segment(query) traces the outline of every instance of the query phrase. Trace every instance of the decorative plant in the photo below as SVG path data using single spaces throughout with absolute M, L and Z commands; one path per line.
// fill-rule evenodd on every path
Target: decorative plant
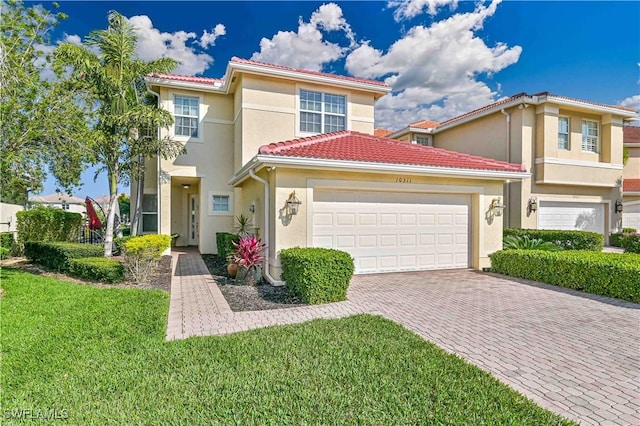
M 232 255 L 233 259 L 233 262 L 248 269 L 253 269 L 261 264 L 264 259 L 263 253 L 266 246 L 261 241 L 258 237 L 246 235 L 240 238 L 238 242 L 233 242 L 233 244 L 236 249 Z
M 508 250 L 508 249 L 521 250 L 531 250 L 554 251 L 560 251 L 562 248 L 550 242 L 546 242 L 540 239 L 530 238 L 527 236 L 517 236 L 509 235 L 504 237 L 503 242 L 503 249 Z
M 235 233 L 241 237 L 250 236 L 253 226 L 251 218 L 242 214 L 241 214 L 235 218 L 236 222 L 234 229 Z

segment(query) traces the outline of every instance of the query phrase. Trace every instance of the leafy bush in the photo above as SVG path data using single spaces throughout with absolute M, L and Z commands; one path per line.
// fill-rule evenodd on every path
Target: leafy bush
M 509 235 L 503 238 L 503 249 L 528 250 L 558 251 L 562 250 L 562 248 L 550 242 L 545 242 L 540 239 L 531 239 L 526 235 L 521 237 L 517 236 Z
M 497 251 L 490 255 L 493 272 L 584 291 L 590 293 L 621 299 L 637 303 L 640 302 L 640 256 L 635 254 L 627 254 L 607 253 L 588 251 L 570 251 L 554 252 L 515 250 Z
M 349 254 L 339 250 L 319 248 L 301 248 L 297 247 L 280 251 L 280 256 L 282 267 L 282 277 L 286 282 L 287 287 L 297 296 L 306 303 L 317 304 L 341 301 L 346 300 L 347 289 L 354 272 L 354 265 L 353 260 Z
M 534 239 L 539 239 L 545 242 L 550 242 L 560 247 L 564 250 L 573 250 L 602 251 L 604 244 L 604 235 L 594 232 L 571 230 L 543 230 L 521 229 L 512 228 L 514 229 L 505 229 L 503 233 L 503 237 L 512 236 L 518 236 L 522 237 L 527 236 Z
M 118 255 L 122 254 L 124 245 L 125 242 L 132 238 L 131 236 L 124 236 L 122 237 L 118 237 L 113 239 L 113 251 L 114 255 Z
M 611 246 L 618 247 L 623 247 L 622 242 L 623 239 L 630 234 L 636 233 L 636 229 L 632 228 L 623 228 L 622 231 L 623 232 L 611 234 L 610 236 L 609 243 Z
M 80 229 L 83 223 L 82 215 L 78 213 L 72 213 L 59 209 L 48 207 L 38 207 L 33 209 L 17 212 L 18 248 L 20 252 L 23 250 L 25 242 L 29 241 L 52 242 L 72 242 L 78 240 Z
M 622 231 L 624 233 L 633 233 L 637 232 L 637 229 L 633 228 L 623 228 Z
M 46 267 L 54 270 L 63 272 L 68 270 L 70 259 L 90 257 L 102 257 L 104 252 L 102 246 L 76 243 L 54 242 L 41 242 L 27 241 L 24 246 L 25 256 L 31 260 Z
M 15 243 L 14 234 L 11 232 L 2 232 L 0 235 L 0 247 L 6 250 L 6 257 L 10 256 L 14 252 L 15 248 Z
M 127 272 L 136 283 L 140 284 L 146 282 L 149 276 L 155 269 L 158 261 L 161 259 L 163 251 L 169 248 L 171 244 L 171 238 L 169 235 L 154 234 L 148 235 L 133 237 L 124 242 L 123 248 L 125 268 Z
M 122 282 L 124 279 L 124 266 L 119 262 L 115 260 L 101 257 L 91 257 L 85 258 L 69 259 L 69 273 L 74 276 L 91 280 L 112 283 Z
M 239 241 L 240 237 L 234 234 L 223 232 L 217 232 L 216 235 L 216 239 L 217 249 L 218 255 L 224 259 L 226 259 L 233 253 L 234 249 L 233 243 Z
M 0 260 L 6 259 L 10 256 L 11 252 L 11 250 L 5 247 L 0 247 Z
M 620 242 L 621 243 L 620 247 L 624 248 L 625 253 L 640 253 L 640 234 L 634 232 L 631 233 L 623 236 Z

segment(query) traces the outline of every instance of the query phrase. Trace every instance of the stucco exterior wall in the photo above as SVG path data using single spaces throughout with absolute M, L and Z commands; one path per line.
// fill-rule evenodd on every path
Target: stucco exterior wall
M 17 232 L 17 220 L 16 213 L 24 210 L 24 206 L 15 204 L 4 203 L 0 203 L 0 220 L 3 224 L 0 227 L 0 232 Z
M 628 146 L 627 148 L 629 155 L 627 163 L 624 165 L 623 174 L 623 178 L 628 179 L 640 179 L 640 147 L 634 147 Z
M 506 117 L 499 112 L 488 116 L 453 127 L 434 134 L 433 143 L 435 147 L 502 160 L 506 160 L 506 148 L 507 128 Z
M 277 278 L 281 271 L 277 253 L 284 248 L 299 246 L 304 247 L 310 245 L 312 228 L 313 189 L 338 184 L 344 187 L 372 191 L 376 190 L 414 192 L 462 193 L 471 195 L 471 209 L 470 216 L 471 230 L 469 243 L 471 266 L 478 269 L 490 265 L 488 254 L 501 249 L 502 235 L 502 217 L 493 217 L 489 224 L 486 214 L 493 199 L 502 196 L 502 181 L 412 176 L 412 184 L 396 183 L 396 175 L 388 174 L 292 169 L 279 167 L 269 172 L 263 171 L 260 175 L 268 179 L 273 193 L 270 214 L 272 232 L 269 239 L 270 273 Z M 297 215 L 289 217 L 283 214 L 286 201 L 293 191 L 302 203 Z M 244 203 L 248 204 L 250 199 L 262 196 L 253 189 L 254 183 L 248 180 L 242 184 Z

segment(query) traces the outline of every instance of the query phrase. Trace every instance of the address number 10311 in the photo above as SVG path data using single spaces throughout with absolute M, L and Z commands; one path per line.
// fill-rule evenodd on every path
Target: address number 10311
M 410 183 L 412 182 L 412 178 L 410 177 L 396 177 L 395 183 Z

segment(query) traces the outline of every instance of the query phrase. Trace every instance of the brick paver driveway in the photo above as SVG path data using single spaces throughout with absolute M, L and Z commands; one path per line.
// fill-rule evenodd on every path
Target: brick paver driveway
M 349 300 L 371 312 L 396 321 L 423 337 L 479 366 L 544 407 L 585 424 L 640 425 L 640 305 L 622 302 L 521 280 L 514 280 L 466 270 L 358 276 L 353 278 L 349 292 Z

